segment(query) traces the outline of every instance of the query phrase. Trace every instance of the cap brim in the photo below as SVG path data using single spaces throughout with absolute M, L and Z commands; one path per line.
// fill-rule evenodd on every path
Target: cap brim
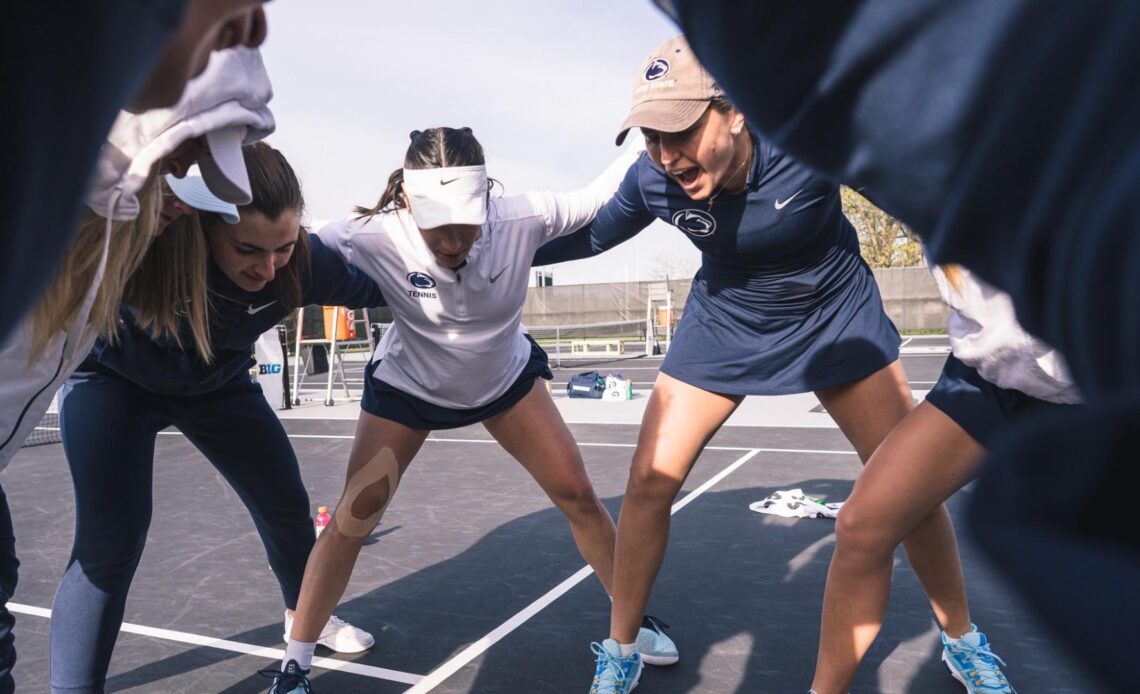
M 210 152 L 199 157 L 198 162 L 204 181 L 212 193 L 224 201 L 238 205 L 248 205 L 252 200 L 251 189 L 241 149 L 246 132 L 245 126 L 236 126 L 212 131 L 206 134 L 206 138 Z
M 172 175 L 168 174 L 164 177 L 171 190 L 177 198 L 194 209 L 218 214 L 225 223 L 232 224 L 237 224 L 240 220 L 238 208 L 234 204 L 223 201 L 216 196 L 208 189 L 201 176 L 189 174 L 182 178 L 177 178 Z
M 621 146 L 629 130 L 634 127 L 651 129 L 662 132 L 679 132 L 687 129 L 697 122 L 711 104 L 708 99 L 692 100 L 654 100 L 644 101 L 634 105 L 623 123 L 614 143 Z

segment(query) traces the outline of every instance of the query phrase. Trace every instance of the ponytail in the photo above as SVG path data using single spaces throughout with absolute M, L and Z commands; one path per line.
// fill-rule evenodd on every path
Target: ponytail
M 378 202 L 373 207 L 355 206 L 354 211 L 358 218 L 370 218 L 387 209 L 399 209 L 405 207 L 402 188 L 403 180 L 403 168 L 394 171 L 390 176 L 387 185 Z

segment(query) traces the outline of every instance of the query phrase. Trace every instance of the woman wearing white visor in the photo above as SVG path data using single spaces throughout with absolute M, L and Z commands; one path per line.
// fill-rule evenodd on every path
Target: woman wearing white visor
M 482 148 L 469 129 L 438 128 L 413 132 L 402 170 L 395 171 L 376 207 L 356 209 L 359 216 L 324 226 L 318 236 L 379 284 L 395 319 L 366 372 L 362 409 L 348 466 L 346 486 L 331 522 L 310 555 L 286 655 L 270 692 L 310 692 L 307 675 L 314 642 L 344 590 L 362 543 L 379 521 L 401 477 L 431 431 L 482 423 L 491 435 L 522 464 L 569 521 L 577 547 L 609 592 L 615 537 L 614 521 L 594 493 L 577 446 L 540 378 L 552 379 L 545 352 L 524 333 L 520 322 L 533 254 L 542 243 L 589 224 L 640 151 L 631 147 L 586 188 L 567 194 L 537 193 L 491 198 Z M 641 644 L 645 660 L 666 664 L 678 659 L 672 643 L 656 624 L 643 630 Z

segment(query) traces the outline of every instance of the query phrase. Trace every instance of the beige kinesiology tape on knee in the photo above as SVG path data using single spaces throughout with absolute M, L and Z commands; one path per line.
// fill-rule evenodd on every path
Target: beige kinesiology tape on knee
M 345 492 L 337 509 L 335 516 L 337 527 L 342 534 L 352 537 L 366 537 L 380 520 L 387 506 L 393 497 L 399 482 L 399 465 L 394 453 L 388 448 L 384 448 L 348 479 Z M 387 498 L 378 510 L 364 518 L 358 518 L 351 513 L 353 505 L 367 489 L 386 479 L 388 483 Z

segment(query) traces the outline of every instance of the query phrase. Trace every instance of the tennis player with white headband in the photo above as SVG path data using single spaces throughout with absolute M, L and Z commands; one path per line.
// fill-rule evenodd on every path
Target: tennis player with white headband
M 596 179 L 582 190 L 564 194 L 545 192 L 492 198 L 482 148 L 469 128 L 435 128 L 412 133 L 403 168 L 393 173 L 377 205 L 356 208 L 357 216 L 325 225 L 318 236 L 378 283 L 393 313 L 393 322 L 367 369 L 360 415 L 343 493 L 332 520 L 310 555 L 286 654 L 270 692 L 311 692 L 307 676 L 315 641 L 346 586 L 363 541 L 376 526 L 395 492 L 400 479 L 431 431 L 480 423 L 520 463 L 567 518 L 577 547 L 609 592 L 616 526 L 587 478 L 581 454 L 540 378 L 552 379 L 545 352 L 522 331 L 521 318 L 533 253 L 542 243 L 589 224 L 640 152 L 640 146 L 630 147 Z M 652 621 L 640 640 L 646 662 L 665 664 L 677 661 L 675 646 Z

